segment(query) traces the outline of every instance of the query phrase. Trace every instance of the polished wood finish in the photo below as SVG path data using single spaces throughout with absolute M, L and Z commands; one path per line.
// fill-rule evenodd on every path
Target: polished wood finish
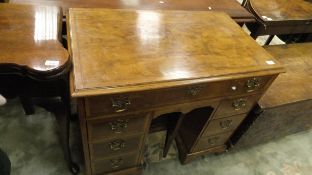
M 111 158 L 100 160 L 95 162 L 92 168 L 93 168 L 95 174 L 105 174 L 113 171 L 117 172 L 116 171 L 129 168 L 135 167 L 137 155 L 133 154 L 128 154 L 130 155 L 123 155 L 115 158 Z
M 236 95 L 244 93 L 247 91 L 245 84 L 248 79 L 249 78 L 245 78 L 237 80 L 225 81 L 198 83 L 191 86 L 173 87 L 171 88 L 155 90 L 151 93 L 148 91 L 138 94 L 134 92 L 126 94 L 132 98 L 127 100 L 136 101 L 127 107 L 128 110 L 137 109 L 144 109 L 153 106 L 155 107 L 158 106 L 170 105 L 183 102 L 187 102 L 191 100 L 201 100 L 209 98 L 214 98 L 226 95 Z M 120 95 L 108 95 L 104 96 L 93 96 L 86 99 L 87 113 L 89 117 L 94 117 L 107 114 L 114 112 L 117 109 L 111 107 L 112 100 L 116 100 L 120 99 Z M 265 85 L 269 82 L 272 77 L 270 76 L 262 76 L 257 78 L 263 82 L 256 88 L 259 90 L 263 89 Z M 235 90 L 231 89 L 235 85 Z M 98 105 L 91 105 L 96 104 Z
M 51 105 L 44 105 L 45 108 L 55 114 L 60 127 L 61 140 L 64 151 L 65 157 L 71 170 L 75 173 L 79 172 L 79 167 L 72 162 L 69 145 L 69 120 L 70 110 L 69 81 L 68 81 L 71 64 L 68 53 L 61 43 L 60 40 L 62 17 L 62 13 L 61 9 L 57 7 L 21 5 L 2 3 L 0 5 L 0 94 L 9 98 L 17 96 L 19 97 L 27 115 L 35 113 L 34 106 L 35 98 L 42 98 L 44 103 L 51 102 Z M 50 99 L 49 98 L 60 97 L 61 100 Z
M 188 163 L 201 156 L 211 153 L 216 153 L 214 154 L 222 153 L 228 150 L 226 145 L 217 146 L 212 148 L 197 152 L 188 152 L 187 149 L 184 144 L 177 144 L 178 149 L 179 153 L 179 159 L 184 161 L 181 161 L 181 162 L 183 165 Z M 182 140 L 180 135 L 178 135 L 176 139 L 176 142 L 179 143 L 183 143 L 183 140 Z
M 144 132 L 144 127 L 147 123 L 148 122 L 147 118 L 143 117 L 147 114 L 138 114 L 134 115 L 130 115 L 122 116 L 119 118 L 116 117 L 107 119 L 93 120 L 88 123 L 88 129 L 89 137 L 91 142 L 108 138 L 114 138 L 131 134 L 139 134 Z M 102 134 L 105 133 L 105 135 Z
M 193 1 L 185 0 L 166 0 L 162 1 L 146 0 L 135 0 L 137 1 L 129 0 L 127 1 L 121 0 L 106 1 L 92 0 L 39 0 L 10 0 L 10 3 L 36 4 L 45 5 L 50 5 L 62 7 L 64 11 L 65 16 L 68 12 L 68 8 L 98 8 L 121 9 L 125 9 L 148 10 L 182 10 L 205 11 L 220 11 L 225 12 L 233 18 L 237 22 L 243 23 L 246 22 L 255 22 L 253 15 L 243 8 L 240 5 L 236 0 L 191 0 Z
M 224 144 L 229 138 L 232 134 L 232 132 L 226 132 L 228 133 L 224 133 L 207 137 L 203 138 L 200 139 L 196 145 L 193 150 L 193 152 L 197 152 L 209 149 L 210 148 L 216 147 L 219 146 L 223 146 Z
M 130 152 L 137 152 L 137 149 L 140 148 L 141 143 L 142 139 L 141 135 L 137 136 L 119 137 L 104 141 L 98 141 L 95 143 L 90 144 L 91 160 L 97 160 L 112 156 L 117 156 L 125 152 L 129 153 Z M 104 134 L 106 133 L 101 133 Z
M 245 7 L 254 15 L 258 21 L 258 24 L 250 24 L 249 28 L 251 31 L 251 36 L 255 38 L 261 35 L 270 35 L 293 34 L 312 33 L 312 5 L 311 1 L 303 0 L 249 0 L 245 3 Z M 268 42 L 265 44 L 269 44 L 269 40 Z
M 240 67 L 244 67 L 244 74 L 240 77 L 248 77 L 248 73 L 255 72 L 260 72 L 266 68 L 279 73 L 280 66 L 269 54 L 262 49 L 236 25 L 232 23 L 230 18 L 224 14 L 207 12 L 135 11 L 121 10 L 73 9 L 69 20 L 70 26 L 69 31 L 71 35 L 71 52 L 75 66 L 73 70 L 74 78 L 74 88 L 72 92 L 73 97 L 96 95 L 100 95 L 137 90 L 148 90 L 156 88 L 198 83 L 211 80 L 219 80 L 230 78 L 232 74 L 242 74 Z M 223 44 L 210 44 L 219 32 L 223 31 L 218 38 Z M 247 47 L 246 51 L 242 52 L 242 42 Z M 210 21 L 218 21 L 217 25 L 212 25 Z M 270 60 L 277 64 L 267 65 Z M 242 39 L 228 39 L 235 36 Z M 226 50 L 228 56 L 222 56 Z M 226 26 L 230 23 L 231 30 Z M 194 32 L 200 34 L 194 36 Z M 105 47 L 98 49 L 100 45 Z M 176 65 L 175 69 L 170 65 Z M 181 20 L 186 18 L 191 20 Z
M 0 66 L 6 67 L 0 70 L 7 73 L 11 68 L 13 72 L 17 70 L 35 78 L 44 78 L 50 75 L 51 76 L 55 75 L 67 68 L 70 63 L 69 56 L 66 50 L 59 41 L 61 32 L 61 10 L 57 7 L 39 6 L 19 5 L 7 4 L 0 4 L 0 18 L 4 20 L 0 20 L 0 39 Z
M 298 21 L 298 22 L 312 19 L 312 5 L 310 1 L 308 0 L 249 0 L 249 2 L 253 9 L 264 22 L 269 23 L 289 21 Z
M 258 93 L 257 95 L 241 96 L 233 98 L 222 100 L 217 110 L 214 115 L 215 116 L 214 119 L 223 118 L 221 117 L 232 115 L 240 114 L 245 113 L 251 110 L 251 109 L 256 103 L 260 97 Z M 235 107 L 236 102 L 237 103 L 242 106 Z
M 226 142 L 236 127 L 216 134 L 224 136 L 216 145 L 208 145 L 207 138 L 211 137 L 209 122 L 215 119 L 232 119 L 237 114 L 246 114 L 261 95 L 283 69 L 277 61 L 244 32 L 240 28 L 229 16 L 224 13 L 177 11 L 157 11 L 90 9 L 69 9 L 68 24 L 69 48 L 73 63 L 73 69 L 71 79 L 71 96 L 83 102 L 79 107 L 83 109 L 80 119 L 83 126 L 83 143 L 85 147 L 86 166 L 91 166 L 87 174 L 105 173 L 107 169 L 99 170 L 95 168 L 96 160 L 103 158 L 104 154 L 93 153 L 94 141 L 106 145 L 113 140 L 119 140 L 113 145 L 118 145 L 118 156 L 126 156 L 130 154 L 140 155 L 135 162 L 135 167 L 141 167 L 143 160 L 144 144 L 152 119 L 159 117 L 166 117 L 175 122 L 168 127 L 165 153 L 172 141 L 176 139 L 179 149 L 181 163 L 185 163 L 198 156 L 211 152 L 220 152 L 226 150 Z M 127 129 L 124 121 L 135 117 L 143 117 L 145 125 L 119 136 L 115 135 L 105 129 L 98 129 L 97 141 L 94 140 L 94 129 L 88 130 L 89 126 L 95 126 L 97 122 L 104 121 L 116 120 L 116 127 Z M 142 138 L 137 140 L 138 150 L 123 150 L 122 141 L 128 141 L 134 138 Z M 106 156 L 117 157 L 114 152 L 106 153 Z M 233 103 L 237 99 L 245 98 L 245 105 L 240 101 Z M 106 137 L 106 133 L 114 138 L 111 140 Z
M 239 130 L 240 132 L 235 133 L 232 139 L 235 144 L 235 148 L 239 149 L 254 146 L 268 142 L 273 140 L 280 139 L 286 136 L 311 129 L 312 123 L 311 119 L 312 113 L 312 57 L 311 53 L 312 43 L 299 43 L 301 44 L 276 45 L 263 47 L 285 66 L 286 72 L 277 77 L 270 87 L 247 118 L 248 120 L 244 121 Z
M 222 119 L 224 118 L 218 119 L 214 119 L 210 121 L 208 125 L 203 134 L 203 138 L 204 137 L 221 133 L 228 131 L 235 130 L 239 125 L 245 117 L 245 114 L 239 114 L 241 115 L 237 115 L 229 117 Z

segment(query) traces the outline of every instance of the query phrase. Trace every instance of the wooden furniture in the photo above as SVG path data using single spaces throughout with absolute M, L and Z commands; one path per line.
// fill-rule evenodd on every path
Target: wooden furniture
M 64 11 L 64 15 L 68 14 L 68 9 L 77 7 L 100 8 L 125 9 L 130 9 L 153 10 L 178 10 L 211 11 L 221 11 L 225 12 L 231 16 L 236 22 L 240 23 L 244 23 L 255 22 L 254 17 L 235 0 L 191 0 L 193 1 L 185 0 L 165 0 L 161 1 L 157 0 L 115 0 L 111 1 L 107 0 L 39 0 L 10 0 L 10 3 L 36 4 L 45 5 L 50 5 L 62 7 Z
M 255 16 L 258 22 L 257 24 L 252 24 L 248 25 L 251 31 L 251 35 L 254 39 L 261 35 L 271 35 L 269 39 L 266 44 L 269 44 L 272 39 L 274 35 L 291 34 L 297 34 L 312 33 L 312 5 L 311 1 L 303 0 L 249 0 L 245 3 L 245 7 Z
M 312 122 L 311 118 L 312 114 L 312 57 L 311 53 L 312 43 L 305 43 L 301 44 L 280 45 L 264 47 L 264 48 L 286 67 L 286 73 L 280 75 L 260 100 L 257 107 L 253 111 L 248 118 L 241 126 L 240 132 L 236 133 L 232 140 L 238 143 L 234 146 L 237 148 L 249 147 L 263 143 L 302 131 L 307 130 L 312 128 Z
M 122 173 L 138 173 L 143 162 L 144 145 L 150 126 L 151 120 L 159 116 L 174 117 L 179 118 L 173 130 L 169 135 L 168 140 L 176 139 L 181 162 L 185 163 L 198 156 L 212 152 L 221 152 L 226 150 L 226 144 L 232 133 L 278 74 L 283 70 L 279 63 L 242 30 L 230 17 L 223 13 L 178 11 L 157 11 L 90 9 L 75 8 L 69 10 L 68 22 L 69 49 L 73 62 L 73 69 L 71 79 L 71 96 L 78 100 L 80 121 L 86 168 L 87 174 Z
M 65 117 L 58 119 L 62 131 L 61 134 L 65 156 L 72 171 L 77 172 L 79 168 L 72 162 L 70 154 L 68 141 L 69 133 L 69 123 L 68 118 L 70 114 L 69 85 L 68 77 L 71 64 L 68 53 L 63 47 L 59 40 L 61 31 L 61 21 L 62 17 L 60 8 L 56 7 L 21 5 L 4 3 L 0 5 L 0 83 L 0 94 L 8 97 L 19 96 L 27 114 L 34 114 L 33 101 L 34 97 L 60 97 L 65 108 Z

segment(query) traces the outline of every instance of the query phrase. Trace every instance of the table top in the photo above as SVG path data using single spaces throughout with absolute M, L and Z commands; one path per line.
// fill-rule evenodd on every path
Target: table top
M 312 43 L 302 43 L 300 44 L 279 45 L 273 46 L 267 46 L 266 49 L 270 53 L 279 61 L 285 66 L 286 73 L 280 74 L 270 87 L 262 98 L 259 102 L 260 106 L 264 108 L 276 107 L 287 104 L 301 101 L 306 100 L 312 100 L 312 57 L 311 53 Z
M 60 9 L 57 7 L 39 6 L 21 5 L 2 3 L 0 3 L 0 64 L 1 68 L 0 72 L 7 71 L 9 67 L 14 67 L 14 69 L 25 69 L 33 73 L 37 73 L 52 74 L 59 71 L 68 62 L 70 62 L 68 53 L 67 52 L 59 41 L 61 25 L 61 17 Z
M 126 91 L 130 89 L 134 90 L 168 86 L 174 86 L 192 82 L 207 81 L 212 81 L 238 74 L 248 75 L 267 71 L 280 72 L 281 68 L 280 64 L 247 34 L 225 13 L 211 12 L 179 11 L 154 11 L 134 10 L 78 9 L 69 10 L 68 27 L 70 52 L 73 62 L 74 89 L 73 95 L 79 96 L 89 92 L 94 93 L 96 88 L 98 94 Z
M 10 3 L 24 3 L 31 4 L 50 5 L 59 6 L 63 8 L 65 15 L 68 11 L 68 8 L 86 7 L 93 8 L 104 8 L 123 9 L 154 10 L 196 10 L 207 11 L 211 10 L 216 11 L 221 11 L 225 12 L 231 16 L 231 17 L 239 22 L 242 21 L 254 21 L 254 17 L 235 0 L 181 0 L 115 0 L 111 1 L 107 0 L 10 0 Z
M 249 0 L 249 3 L 251 7 L 253 12 L 262 20 L 266 22 L 287 21 L 298 21 L 312 20 L 312 1 L 310 0 Z

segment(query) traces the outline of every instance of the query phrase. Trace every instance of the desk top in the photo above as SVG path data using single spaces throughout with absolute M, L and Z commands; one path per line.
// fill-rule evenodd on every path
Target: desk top
M 57 7 L 40 6 L 20 5 L 0 3 L 0 64 L 1 68 L 0 72 L 7 71 L 11 66 L 13 70 L 20 69 L 25 69 L 33 73 L 37 73 L 52 74 L 59 71 L 70 60 L 67 52 L 59 41 L 61 20 L 60 9 Z
M 73 96 L 113 93 L 139 89 L 144 90 L 158 87 L 175 86 L 203 81 L 216 81 L 232 77 L 236 74 L 248 76 L 258 73 L 281 72 L 281 65 L 236 24 L 226 13 L 211 12 L 167 11 L 112 10 L 98 9 L 70 9 L 68 21 L 69 29 L 69 45 L 74 67 L 73 72 L 74 79 L 73 84 L 74 89 Z
M 251 4 L 252 9 L 257 15 L 260 19 L 266 22 L 287 21 L 309 20 L 312 20 L 312 1 L 310 0 L 249 0 L 250 6 Z
M 267 46 L 266 49 L 270 53 L 279 61 L 285 66 L 286 73 L 280 74 L 270 87 L 265 94 L 258 103 L 264 108 L 267 108 L 280 106 L 285 104 L 297 102 L 305 100 L 312 100 L 312 57 L 311 53 L 312 43 L 302 43 L 300 44 L 281 45 L 271 46 Z
M 243 22 L 254 21 L 254 17 L 235 0 L 10 0 L 10 3 L 25 3 L 29 4 L 52 5 L 62 7 L 65 13 L 67 13 L 69 8 L 80 8 L 84 7 L 95 8 L 102 8 L 125 9 L 148 10 L 199 10 L 206 11 L 210 10 L 217 11 L 221 11 L 225 12 L 238 22 Z

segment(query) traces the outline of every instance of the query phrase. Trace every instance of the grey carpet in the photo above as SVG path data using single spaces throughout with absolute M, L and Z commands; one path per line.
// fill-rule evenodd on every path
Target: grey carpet
M 176 157 L 176 150 L 172 149 L 168 160 L 157 162 L 162 148 L 164 137 L 164 133 L 157 133 L 150 135 L 149 140 L 147 156 L 147 166 L 143 175 L 157 175 L 161 174 L 166 175 L 200 174 L 219 175 L 229 174 L 236 175 L 310 175 L 312 171 L 312 130 L 293 135 L 261 145 L 246 149 L 234 151 L 219 155 L 211 155 L 200 158 L 187 165 L 181 166 Z M 58 139 L 56 122 L 53 115 L 41 108 L 36 108 L 36 115 L 25 116 L 18 100 L 11 100 L 4 106 L 0 107 L 0 146 L 10 157 L 12 164 L 12 175 L 65 175 L 70 174 L 67 169 L 66 165 Z M 73 147 L 75 159 L 82 165 L 81 145 L 76 141 Z M 79 140 L 79 131 L 77 122 L 74 122 L 74 126 L 72 130 L 75 134 L 74 138 Z
M 24 112 L 18 100 L 9 101 L 5 106 L 0 106 L 0 146 L 8 155 L 12 164 L 12 175 L 45 175 L 68 174 L 61 146 L 58 139 L 56 122 L 54 116 L 41 108 L 36 108 L 36 114 L 28 116 L 24 115 Z

